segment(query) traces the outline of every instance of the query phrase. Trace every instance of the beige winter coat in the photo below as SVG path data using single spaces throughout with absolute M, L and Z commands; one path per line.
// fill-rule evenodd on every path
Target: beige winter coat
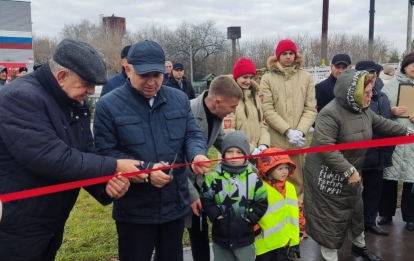
M 226 134 L 235 130 L 240 130 L 245 132 L 250 141 L 250 152 L 251 152 L 260 145 L 265 145 L 269 147 L 270 143 L 270 137 L 267 126 L 264 124 L 263 117 L 263 113 L 261 107 L 261 100 L 259 96 L 259 92 L 260 88 L 256 82 L 252 81 L 252 86 L 255 90 L 256 94 L 254 98 L 256 101 L 256 106 L 251 96 L 251 89 L 243 89 L 244 101 L 240 100 L 235 112 L 228 115 L 224 118 L 223 123 L 223 128 Z
M 314 122 L 317 115 L 315 93 L 315 88 L 312 75 L 301 69 L 303 62 L 303 57 L 298 53 L 293 67 L 285 68 L 282 67 L 275 56 L 270 57 L 267 62 L 269 71 L 262 78 L 260 87 L 263 98 L 262 107 L 266 123 L 269 127 L 269 131 L 271 140 L 271 147 L 280 147 L 284 149 L 291 149 L 295 147 L 289 143 L 286 133 L 289 128 L 301 131 L 305 136 Z

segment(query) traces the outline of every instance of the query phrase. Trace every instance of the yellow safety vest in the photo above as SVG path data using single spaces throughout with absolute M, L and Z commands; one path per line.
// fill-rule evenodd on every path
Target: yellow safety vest
M 285 247 L 289 241 L 289 246 L 298 245 L 300 241 L 299 238 L 299 213 L 298 200 L 294 186 L 290 183 L 286 181 L 286 200 L 281 193 L 265 182 L 263 182 L 266 187 L 268 195 L 268 208 L 264 216 L 259 220 L 258 224 L 260 225 L 262 232 L 261 236 L 255 238 L 257 256 L 279 248 Z

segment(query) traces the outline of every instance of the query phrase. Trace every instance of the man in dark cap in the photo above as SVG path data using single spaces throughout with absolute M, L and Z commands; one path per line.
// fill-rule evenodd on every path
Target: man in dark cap
M 127 78 L 127 76 L 125 72 L 125 68 L 128 64 L 127 59 L 128 52 L 131 46 L 132 45 L 129 45 L 124 47 L 121 51 L 121 62 L 122 68 L 120 72 L 113 76 L 108 79 L 107 83 L 103 85 L 101 93 L 101 97 L 116 88 L 124 85 Z
M 17 74 L 17 77 L 20 77 L 26 75 L 28 71 L 27 67 L 20 67 L 18 71 L 20 72 Z
M 194 89 L 190 82 L 188 81 L 184 75 L 184 66 L 180 63 L 175 63 L 173 66 L 173 72 L 172 70 L 173 77 L 169 77 L 168 81 L 164 83 L 165 85 L 178 89 L 182 91 L 187 95 L 190 100 L 195 98 L 195 94 Z
M 376 220 L 380 202 L 383 184 L 383 173 L 385 168 L 392 165 L 392 155 L 394 150 L 394 146 L 388 146 L 390 147 L 371 148 L 367 151 L 361 174 L 364 188 L 362 195 L 364 206 L 364 219 L 365 231 L 374 234 L 384 236 L 388 236 L 389 232 L 377 226 Z M 390 102 L 387 95 L 381 91 L 382 85 L 377 83 L 379 78 L 377 78 L 371 93 L 371 101 L 369 105 L 370 109 L 375 113 L 385 118 L 390 119 L 392 115 Z M 357 63 L 355 69 L 360 71 L 363 70 L 367 71 L 371 74 L 377 74 L 378 70 L 378 65 L 374 62 L 370 60 L 365 60 Z M 384 137 L 374 131 L 372 139 L 379 139 Z
M 334 94 L 333 90 L 338 77 L 342 72 L 350 67 L 351 63 L 351 58 L 346 54 L 338 54 L 333 57 L 330 67 L 331 69 L 331 73 L 329 77 L 323 81 L 315 85 L 315 89 L 317 102 L 317 109 L 319 113 L 328 103 L 334 99 Z
M 189 99 L 182 91 L 167 87 L 162 85 L 165 68 L 165 57 L 163 49 L 154 41 L 143 41 L 132 46 L 128 54 L 126 72 L 129 78 L 123 86 L 114 90 L 101 98 L 97 105 L 94 121 L 94 131 L 95 143 L 100 154 L 120 158 L 125 157 L 142 161 L 141 165 L 150 168 L 157 168 L 169 164 L 180 164 L 191 161 L 191 169 L 196 174 L 203 174 L 209 171 L 210 163 L 201 162 L 206 161 L 207 145 L 203 133 L 197 125 L 191 111 Z M 132 184 L 130 189 L 124 197 L 114 202 L 113 214 L 116 224 L 118 235 L 119 257 L 121 261 L 137 260 L 150 261 L 155 247 L 159 261 L 183 261 L 182 239 L 184 228 L 184 219 L 189 210 L 190 199 L 185 166 L 168 171 L 155 171 L 150 174 L 148 182 Z
M 86 95 L 94 93 L 95 84 L 103 84 L 107 81 L 104 62 L 95 50 L 87 44 L 72 40 L 62 40 L 56 48 L 52 58 L 34 73 L 18 78 L 3 88 L 0 93 L 0 195 L 62 183 L 122 173 L 137 171 L 138 161 L 128 159 L 122 160 L 96 155 L 90 128 L 90 113 L 85 101 Z M 66 191 L 17 201 L 3 203 L 3 214 L 0 227 L 0 260 L 16 261 L 27 260 L 53 261 L 61 244 L 66 221 L 79 193 L 79 188 Z M 102 204 L 108 204 L 125 193 L 129 186 L 129 180 L 121 175 L 105 183 L 84 188 Z M 146 179 L 145 175 L 131 178 L 131 180 Z

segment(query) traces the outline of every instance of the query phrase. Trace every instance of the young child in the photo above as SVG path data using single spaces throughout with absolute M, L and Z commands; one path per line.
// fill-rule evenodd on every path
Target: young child
M 263 179 L 268 195 L 268 208 L 265 214 L 255 227 L 257 254 L 256 261 L 279 261 L 294 260 L 294 255 L 290 255 L 288 260 L 288 252 L 296 253 L 298 256 L 300 238 L 305 232 L 304 228 L 306 223 L 304 218 L 301 204 L 298 200 L 295 188 L 287 179 L 294 173 L 296 166 L 288 155 L 279 155 L 277 156 L 269 156 L 259 157 L 258 162 L 258 168 L 259 176 Z M 261 153 L 271 153 L 282 152 L 283 150 L 279 148 L 268 148 Z
M 200 198 L 205 212 L 213 224 L 212 231 L 214 259 L 216 261 L 230 260 L 251 261 L 255 259 L 256 251 L 254 241 L 255 241 L 254 226 L 265 213 L 267 208 L 267 193 L 263 183 L 256 173 L 252 172 L 252 167 L 248 161 L 244 159 L 227 159 L 249 155 L 250 150 L 249 141 L 245 133 L 241 131 L 234 131 L 226 136 L 222 142 L 222 156 L 225 160 L 218 164 L 215 170 L 206 176 L 200 192 Z

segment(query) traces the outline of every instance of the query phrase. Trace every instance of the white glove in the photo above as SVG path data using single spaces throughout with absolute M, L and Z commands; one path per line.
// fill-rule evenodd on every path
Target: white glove
M 259 145 L 257 149 L 260 149 L 258 150 L 262 151 L 267 149 L 267 146 L 265 145 Z
M 298 147 L 301 147 L 305 144 L 303 143 L 307 140 L 304 138 L 303 139 L 303 134 L 301 131 L 290 129 L 287 134 L 287 136 L 289 139 L 289 143 Z
M 260 149 L 256 148 L 255 148 L 251 154 L 252 155 L 257 155 L 262 151 Z

